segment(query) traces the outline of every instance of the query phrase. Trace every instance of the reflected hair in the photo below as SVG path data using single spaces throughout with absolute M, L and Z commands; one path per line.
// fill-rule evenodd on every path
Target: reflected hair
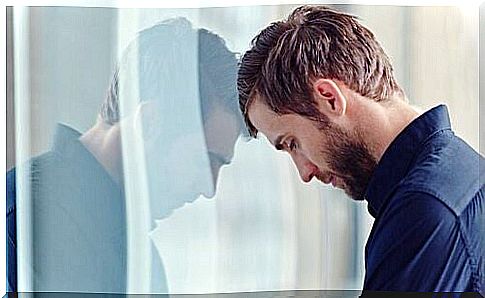
M 239 96 L 239 106 L 251 136 L 257 136 L 257 130 L 250 121 L 248 115 L 248 107 L 256 97 L 262 100 L 270 109 L 278 114 L 297 113 L 319 122 L 323 125 L 329 121 L 318 110 L 314 101 L 311 84 L 315 79 L 322 78 L 339 80 L 356 93 L 376 101 L 386 100 L 396 95 L 403 96 L 404 94 L 393 75 L 393 69 L 389 58 L 371 31 L 359 23 L 356 16 L 334 10 L 325 6 L 300 6 L 293 11 L 286 20 L 272 23 L 258 34 L 251 42 L 251 49 L 244 54 L 240 64 L 237 84 Z
M 192 59 L 194 40 L 197 44 L 197 60 L 199 95 L 203 122 L 207 118 L 214 104 L 220 104 L 236 115 L 240 114 L 238 110 L 236 81 L 237 77 L 237 61 L 236 54 L 230 51 L 221 37 L 205 29 L 194 29 L 189 21 L 184 18 L 176 18 L 163 21 L 151 27 L 138 32 L 136 37 L 130 43 L 125 50 L 113 74 L 107 93 L 106 98 L 101 107 L 100 116 L 103 122 L 112 125 L 120 121 L 120 92 L 121 84 L 133 84 L 134 81 L 138 81 L 140 101 L 153 100 L 178 100 L 174 98 L 164 98 L 164 94 L 177 94 L 182 97 L 187 90 L 185 83 L 187 79 L 189 68 L 185 66 L 187 59 Z M 133 79 L 134 67 L 137 67 L 137 75 Z M 121 78 L 132 75 L 130 79 Z

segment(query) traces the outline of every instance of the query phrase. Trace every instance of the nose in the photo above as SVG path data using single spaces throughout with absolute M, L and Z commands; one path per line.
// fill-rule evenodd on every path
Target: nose
M 207 190 L 201 193 L 201 195 L 208 199 L 210 199 L 214 198 L 215 194 L 215 190 L 216 184 L 215 186 L 214 184 L 213 189 L 209 190 Z
M 206 198 L 209 199 L 213 198 L 215 195 L 217 184 L 217 178 L 216 176 L 214 180 L 214 177 L 209 183 L 205 184 L 203 190 L 202 188 L 200 194 Z
M 302 156 L 293 155 L 292 157 L 293 161 L 295 164 L 299 173 L 301 180 L 306 183 L 311 181 L 311 179 L 315 176 L 318 171 L 318 167 L 309 160 L 306 158 Z

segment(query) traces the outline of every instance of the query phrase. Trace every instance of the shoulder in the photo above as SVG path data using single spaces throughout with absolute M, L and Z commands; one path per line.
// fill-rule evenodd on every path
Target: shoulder
M 409 258 L 416 254 L 426 243 L 435 237 L 435 239 L 450 239 L 451 235 L 459 232 L 459 224 L 457 218 L 451 209 L 440 200 L 429 193 L 417 191 L 407 191 L 398 194 L 389 204 L 381 215 L 374 224 L 373 230 L 367 244 L 368 251 L 371 255 L 380 256 L 386 255 L 392 260 L 394 255 L 399 260 L 405 259 L 404 254 L 410 253 Z M 438 249 L 440 245 L 447 245 L 444 243 L 435 243 Z
M 28 183 L 28 188 L 32 190 L 38 189 L 39 185 L 44 185 L 43 181 L 49 180 L 52 175 L 49 173 L 54 173 L 58 167 L 62 164 L 62 160 L 59 155 L 52 151 L 49 151 L 40 155 L 33 157 L 8 171 L 6 175 L 7 201 L 8 207 L 10 205 L 15 206 L 17 190 Z
M 463 211 L 484 184 L 485 176 L 485 163 L 483 157 L 461 139 L 456 136 L 450 131 L 445 131 L 438 134 L 428 141 L 417 155 L 414 165 L 398 187 L 398 191 L 403 191 L 406 193 L 426 193 L 436 198 L 458 215 Z
M 465 244 L 462 240 L 459 221 L 450 208 L 437 198 L 429 193 L 416 191 L 408 191 L 393 202 L 376 222 L 366 247 L 366 289 L 429 291 L 462 290 L 463 284 L 469 277 L 468 261 L 466 253 L 456 253 L 465 251 Z M 461 268 L 464 270 L 458 272 L 449 268 Z M 448 278 L 452 278 L 448 284 L 442 282 Z
M 438 198 L 432 194 L 416 190 L 406 190 L 396 194 L 394 198 L 389 204 L 385 210 L 377 223 L 380 228 L 381 236 L 388 234 L 384 239 L 389 239 L 388 236 L 392 236 L 399 235 L 399 237 L 409 235 L 411 240 L 416 239 L 418 234 L 422 237 L 427 237 L 429 233 L 437 232 L 433 230 L 438 226 L 442 227 L 445 225 L 452 226 L 456 225 L 457 218 L 452 209 L 445 204 Z M 445 231 L 447 229 L 442 229 L 441 232 Z
M 442 235 L 443 240 L 449 238 L 449 234 L 458 232 L 457 225 L 457 218 L 449 207 L 444 204 L 437 198 L 429 193 L 417 191 L 407 191 L 398 194 L 391 200 L 375 223 L 367 244 L 367 250 L 371 255 L 381 256 L 385 255 L 389 256 L 394 255 L 398 256 L 398 259 L 403 259 L 404 256 L 400 256 L 401 253 L 409 253 L 414 254 L 432 236 L 437 236 Z

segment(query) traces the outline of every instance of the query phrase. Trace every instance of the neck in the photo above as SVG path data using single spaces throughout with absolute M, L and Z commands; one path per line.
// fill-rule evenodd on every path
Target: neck
M 123 170 L 121 149 L 121 133 L 119 124 L 110 125 L 105 123 L 99 119 L 98 119 L 97 123 L 86 132 L 79 138 L 80 142 L 84 145 L 103 167 L 112 178 L 116 182 L 121 185 L 123 182 Z
M 374 157 L 379 161 L 387 149 L 396 137 L 415 119 L 419 116 L 419 113 L 405 101 L 401 99 L 392 99 L 382 102 L 369 101 L 367 98 L 368 103 L 362 107 L 361 115 L 369 115 L 364 118 L 361 127 L 366 136 L 369 136 L 368 140 L 371 146 L 369 146 Z

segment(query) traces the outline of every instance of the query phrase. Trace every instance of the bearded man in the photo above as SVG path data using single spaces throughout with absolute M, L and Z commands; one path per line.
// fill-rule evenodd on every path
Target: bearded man
M 372 32 L 357 21 L 356 17 L 321 6 L 302 6 L 293 11 L 288 19 L 272 23 L 253 39 L 252 48 L 243 56 L 238 76 L 239 104 L 249 132 L 254 137 L 261 131 L 277 149 L 289 153 L 303 181 L 308 182 L 314 178 L 344 190 L 352 199 L 368 201 L 368 208 L 375 221 L 366 245 L 364 290 L 382 291 L 479 292 L 485 290 L 485 191 L 484 158 L 452 132 L 447 107 L 440 105 L 420 115 L 408 103 L 406 96 L 394 77 L 392 66 L 388 57 Z

